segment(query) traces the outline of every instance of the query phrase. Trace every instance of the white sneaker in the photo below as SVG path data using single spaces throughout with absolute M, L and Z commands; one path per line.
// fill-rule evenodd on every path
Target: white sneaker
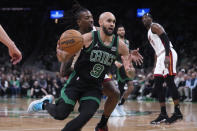
M 125 113 L 123 105 L 117 105 L 117 107 L 116 107 L 118 111 L 121 116 L 126 116 L 126 111 Z
M 51 95 L 46 95 L 46 96 L 39 100 L 36 100 L 32 102 L 31 103 L 28 108 L 27 111 L 29 113 L 33 113 L 37 112 L 41 110 L 44 110 L 42 109 L 43 101 L 48 100 L 50 104 L 51 103 L 52 103 L 54 99 L 55 98 Z
M 189 102 L 189 98 L 187 98 L 183 101 L 185 102 Z
M 192 102 L 192 98 L 191 98 L 187 101 Z
M 111 114 L 110 116 L 115 117 L 120 117 L 121 116 L 119 112 L 118 112 L 116 108 L 115 108 Z

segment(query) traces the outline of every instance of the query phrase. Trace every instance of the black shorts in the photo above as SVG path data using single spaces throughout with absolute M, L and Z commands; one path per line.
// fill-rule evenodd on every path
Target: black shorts
M 65 103 L 70 104 L 74 106 L 75 105 L 77 101 L 88 100 L 93 100 L 100 104 L 101 99 L 102 95 L 101 84 L 89 84 L 89 83 L 85 81 L 80 79 L 77 75 L 76 72 L 73 72 L 69 77 L 66 83 L 62 89 L 61 92 L 61 98 L 64 99 Z

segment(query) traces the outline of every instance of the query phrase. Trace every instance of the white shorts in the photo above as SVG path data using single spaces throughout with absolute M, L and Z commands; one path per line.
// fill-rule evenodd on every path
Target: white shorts
M 156 66 L 154 72 L 154 76 L 166 76 L 167 74 L 170 75 L 176 75 L 176 71 L 177 59 L 178 59 L 176 51 L 172 48 L 171 49 L 169 57 L 170 55 L 170 64 L 168 69 L 164 67 L 166 66 L 164 64 L 165 56 L 165 52 L 164 52 L 158 56 L 157 55 L 157 59 Z

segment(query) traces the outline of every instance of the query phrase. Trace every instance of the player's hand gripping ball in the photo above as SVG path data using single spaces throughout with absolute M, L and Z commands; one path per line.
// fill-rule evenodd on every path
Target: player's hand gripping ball
M 65 30 L 67 31 L 63 32 L 58 42 L 59 46 L 59 50 L 60 49 L 69 53 L 70 54 L 74 54 L 78 52 L 83 46 L 83 38 L 80 32 L 76 30 L 72 29 L 68 30 Z

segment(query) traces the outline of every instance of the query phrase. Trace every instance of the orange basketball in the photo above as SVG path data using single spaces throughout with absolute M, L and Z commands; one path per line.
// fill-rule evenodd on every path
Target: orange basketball
M 68 30 L 65 30 L 67 31 L 63 32 L 60 38 L 59 43 L 60 49 L 65 51 L 71 54 L 75 54 L 77 52 L 82 48 L 83 44 L 83 38 L 80 32 L 76 30 L 72 29 Z

